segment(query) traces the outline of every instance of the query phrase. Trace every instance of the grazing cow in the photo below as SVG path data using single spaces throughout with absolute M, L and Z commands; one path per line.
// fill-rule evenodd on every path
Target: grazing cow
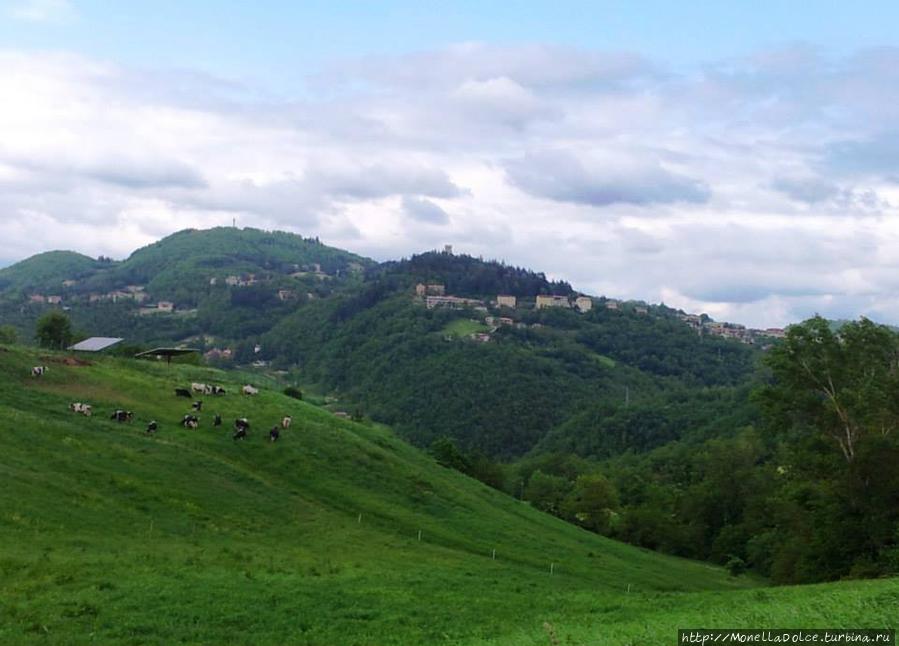
M 198 412 L 202 410 L 202 404 L 203 404 L 202 400 L 199 400 L 192 403 L 192 409 Z
M 270 442 L 274 442 L 278 440 L 280 436 L 280 432 L 279 427 L 275 424 L 269 432 Z
M 192 430 L 196 430 L 199 425 L 199 418 L 196 416 L 191 414 L 187 414 L 182 417 L 181 424 L 184 428 L 188 428 Z
M 41 377 L 45 374 L 47 370 L 47 366 L 36 366 L 31 368 L 31 377 Z
M 225 389 L 223 387 L 215 385 L 216 386 L 212 386 L 212 392 L 208 394 L 210 394 L 218 396 L 219 395 L 225 395 L 226 393 Z
M 83 414 L 85 416 L 90 417 L 92 414 L 92 409 L 91 405 L 78 402 L 69 404 L 69 409 L 74 412 Z
M 206 384 L 199 383 L 193 382 L 191 386 L 192 391 L 205 394 L 207 388 Z
M 116 409 L 109 418 L 120 422 L 131 422 L 134 416 L 133 412 L 120 409 Z
M 250 424 L 246 418 L 239 418 L 235 420 L 234 426 L 235 430 L 232 436 L 234 440 L 246 438 L 250 428 Z
M 243 386 L 242 393 L 246 395 L 258 395 L 259 390 L 251 385 L 248 384 Z
M 214 427 L 218 427 L 222 425 L 222 419 L 220 414 L 216 414 L 214 417 L 213 422 Z
M 176 388 L 174 392 L 176 396 L 180 397 L 191 398 L 192 394 L 190 390 L 185 388 Z
M 285 430 L 289 428 L 292 422 L 292 417 L 290 416 L 286 416 L 282 418 L 281 423 L 281 428 Z
M 150 421 L 146 429 L 146 433 L 149 434 L 154 434 L 156 433 L 158 429 L 158 425 L 156 421 L 154 420 L 155 421 Z

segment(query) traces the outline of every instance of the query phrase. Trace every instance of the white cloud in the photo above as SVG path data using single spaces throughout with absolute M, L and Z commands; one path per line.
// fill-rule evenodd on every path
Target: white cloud
M 652 300 L 757 325 L 780 324 L 818 312 L 842 316 L 864 313 L 899 322 L 892 296 L 899 285 L 899 183 L 896 169 L 897 50 L 881 49 L 836 59 L 805 49 L 781 50 L 678 74 L 636 56 L 535 45 L 522 47 L 464 44 L 439 51 L 347 62 L 323 71 L 301 100 L 273 101 L 262 88 L 209 77 L 195 71 L 137 70 L 71 54 L 0 52 L 0 234 L 6 244 L 0 260 L 10 260 L 52 247 L 73 246 L 87 253 L 122 256 L 142 244 L 180 228 L 230 223 L 293 230 L 384 259 L 453 243 L 458 250 L 532 267 L 593 293 Z

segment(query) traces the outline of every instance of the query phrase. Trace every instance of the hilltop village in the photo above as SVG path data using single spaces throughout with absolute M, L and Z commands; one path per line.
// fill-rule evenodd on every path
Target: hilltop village
M 515 311 L 554 308 L 572 309 L 582 314 L 590 311 L 596 306 L 612 311 L 629 312 L 642 316 L 653 316 L 655 308 L 642 302 L 624 301 L 602 297 L 596 298 L 581 294 L 573 296 L 561 295 L 537 295 L 533 299 L 520 298 L 514 295 L 498 294 L 490 300 L 463 297 L 447 294 L 445 285 L 441 283 L 418 283 L 415 287 L 415 299 L 429 308 L 469 309 L 479 317 L 475 320 L 488 326 L 488 331 L 477 331 L 468 335 L 469 339 L 481 342 L 490 342 L 492 333 L 504 325 L 524 328 L 529 326 L 515 319 Z M 753 329 L 736 323 L 714 321 L 708 315 L 677 312 L 676 317 L 700 335 L 709 335 L 732 339 L 748 345 L 769 344 L 771 340 L 785 337 L 785 330 L 781 328 Z M 540 328 L 543 324 L 535 323 L 529 327 Z

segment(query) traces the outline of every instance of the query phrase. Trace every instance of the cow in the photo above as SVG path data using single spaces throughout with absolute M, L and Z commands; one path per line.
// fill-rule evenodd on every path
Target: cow
M 192 430 L 196 430 L 199 425 L 199 418 L 196 416 L 191 414 L 187 414 L 182 417 L 181 424 L 184 428 L 188 428 Z
M 158 429 L 158 425 L 156 421 L 154 420 L 155 421 L 150 421 L 146 429 L 146 433 L 149 434 L 154 434 L 156 433 Z
M 190 398 L 193 396 L 190 390 L 185 388 L 176 388 L 174 391 L 175 395 L 179 397 Z
M 69 409 L 74 412 L 83 414 L 85 416 L 90 417 L 92 414 L 92 409 L 91 405 L 78 402 L 69 404 Z
M 258 388 L 256 388 L 248 384 L 243 386 L 242 393 L 246 395 L 257 395 L 259 392 Z
M 192 409 L 198 412 L 202 410 L 202 406 L 203 404 L 202 400 L 199 400 L 192 403 Z
M 212 390 L 210 394 L 217 396 L 221 395 L 225 395 L 226 393 L 225 389 L 223 387 L 215 385 L 216 386 L 212 386 Z
M 134 416 L 133 412 L 120 409 L 117 409 L 111 414 L 110 419 L 116 420 L 118 422 L 131 422 Z
M 216 414 L 214 417 L 213 422 L 214 427 L 218 427 L 222 425 L 222 418 L 220 414 Z
M 280 435 L 279 427 L 275 424 L 269 432 L 270 442 L 275 442 L 279 439 Z
M 281 424 L 281 428 L 285 430 L 289 429 L 290 426 L 292 422 L 292 417 L 290 416 L 286 416 L 284 417 L 283 417 L 280 424 Z
M 250 424 L 246 418 L 237 418 L 234 423 L 234 427 L 237 429 L 243 428 L 243 429 L 247 430 L 250 428 Z
M 241 427 L 236 429 L 232 435 L 232 438 L 235 442 L 239 439 L 244 439 L 247 437 L 247 433 L 246 429 Z
M 191 389 L 192 391 L 205 394 L 207 388 L 206 384 L 193 382 L 191 385 Z
M 31 376 L 36 378 L 38 377 L 42 377 L 48 370 L 46 366 L 34 366 L 31 370 Z

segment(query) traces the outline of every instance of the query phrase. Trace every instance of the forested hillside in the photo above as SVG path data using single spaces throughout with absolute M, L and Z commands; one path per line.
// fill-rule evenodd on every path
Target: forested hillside
M 254 229 L 221 228 L 182 231 L 134 252 L 128 259 L 119 262 L 106 258 L 96 260 L 68 252 L 49 252 L 0 270 L 0 318 L 18 328 L 21 337 L 31 337 L 36 319 L 51 306 L 66 308 L 77 329 L 84 333 L 126 337 L 132 343 L 172 342 L 188 339 L 203 348 L 206 337 L 240 347 L 245 360 L 253 351 L 246 340 L 267 330 L 281 317 L 312 299 L 325 297 L 359 280 L 366 269 L 374 264 L 368 259 L 325 245 L 318 240 L 281 232 L 267 232 Z M 173 312 L 153 310 L 161 300 L 172 303 Z
M 742 344 L 697 334 L 662 306 L 642 315 L 629 308 L 596 307 L 583 314 L 568 308 L 534 309 L 533 300 L 538 294 L 571 294 L 570 285 L 549 282 L 542 275 L 462 256 L 432 253 L 377 268 L 359 290 L 309 305 L 285 318 L 263 339 L 264 354 L 277 362 L 299 365 L 304 379 L 350 396 L 366 414 L 397 427 L 411 440 L 424 446 L 445 435 L 464 448 L 506 458 L 523 455 L 545 440 L 595 457 L 625 450 L 644 450 L 701 430 L 696 423 L 697 416 L 707 426 L 716 417 L 738 418 L 736 426 L 750 422 L 734 405 L 728 389 L 746 383 L 752 374 L 755 351 Z M 633 438 L 609 436 L 593 423 L 597 418 L 635 417 L 639 410 L 653 411 L 662 408 L 690 409 L 690 415 L 666 416 L 664 422 L 633 429 Z M 418 282 L 444 284 L 446 293 L 481 299 L 484 307 L 428 308 L 413 290 Z M 495 328 L 486 343 L 449 333 L 459 321 L 482 323 L 492 316 L 512 321 Z M 520 297 L 516 309 L 490 304 L 498 293 Z M 591 445 L 584 434 L 603 434 Z
M 63 280 L 80 280 L 93 275 L 104 268 L 105 263 L 81 254 L 69 251 L 50 251 L 33 256 L 9 267 L 0 269 L 0 292 L 5 300 L 24 300 L 30 292 L 51 291 L 58 294 L 64 287 Z
M 407 438 L 423 446 L 447 436 L 463 449 L 505 459 L 552 447 L 595 459 L 627 450 L 644 451 L 676 439 L 712 433 L 725 427 L 714 419 L 736 419 L 736 427 L 751 420 L 727 393 L 750 379 L 757 352 L 748 346 L 695 332 L 666 307 L 623 303 L 611 310 L 605 298 L 587 299 L 596 306 L 583 313 L 569 307 L 535 308 L 536 298 L 551 295 L 572 303 L 577 293 L 570 285 L 530 270 L 468 256 L 433 252 L 379 265 L 357 256 L 293 234 L 221 228 L 205 231 L 185 230 L 139 250 L 121 263 L 56 252 L 31 259 L 0 272 L 0 279 L 19 287 L 0 291 L 0 316 L 26 339 L 33 335 L 35 321 L 44 311 L 63 306 L 80 335 L 124 336 L 129 344 L 188 343 L 231 365 L 262 361 L 282 369 L 298 369 L 303 384 L 340 396 L 362 414 L 396 426 Z M 451 300 L 431 307 L 415 289 L 429 285 Z M 515 307 L 497 305 L 498 295 L 517 299 Z M 55 295 L 57 302 L 40 302 Z

